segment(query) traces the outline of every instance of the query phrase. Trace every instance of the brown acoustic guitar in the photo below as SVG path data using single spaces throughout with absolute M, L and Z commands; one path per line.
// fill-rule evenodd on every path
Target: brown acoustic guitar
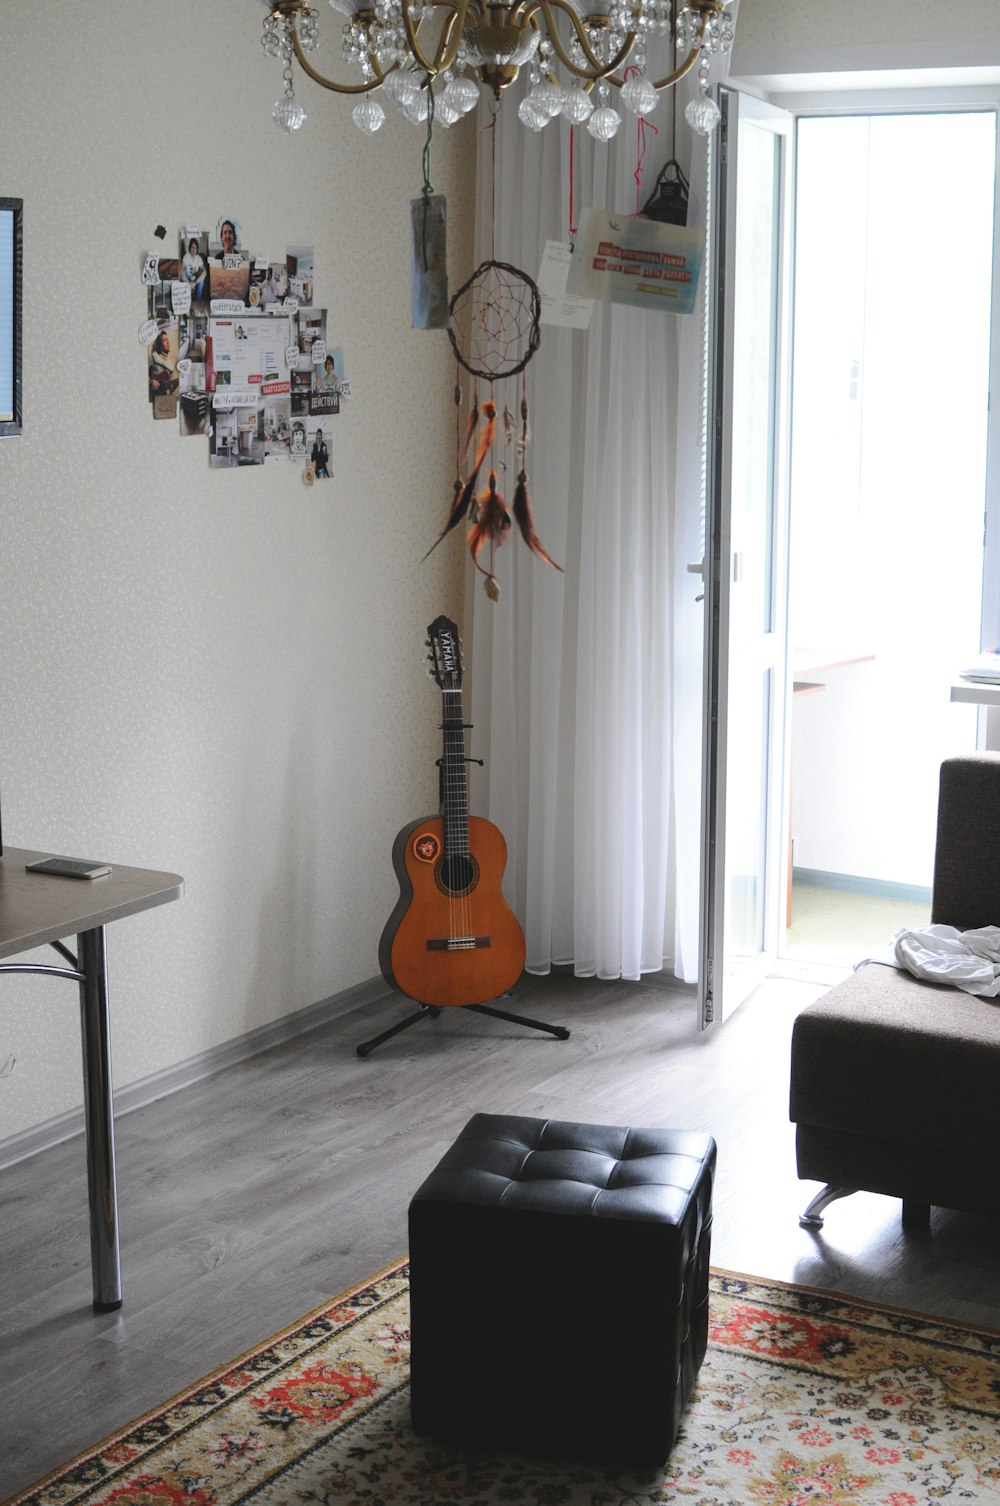
M 393 862 L 400 887 L 399 900 L 383 931 L 379 949 L 380 970 L 389 983 L 420 1004 L 441 1007 L 477 1005 L 500 996 L 519 979 L 525 960 L 525 941 L 518 922 L 502 896 L 501 884 L 506 864 L 506 843 L 499 829 L 487 819 L 469 816 L 462 697 L 462 662 L 457 627 L 441 615 L 428 628 L 432 674 L 441 691 L 443 705 L 442 814 L 409 823 L 398 834 L 393 849 Z

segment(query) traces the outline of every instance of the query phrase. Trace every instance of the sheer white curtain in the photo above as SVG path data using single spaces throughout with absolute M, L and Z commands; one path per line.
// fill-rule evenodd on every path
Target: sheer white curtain
M 500 602 L 487 599 L 478 575 L 469 574 L 473 716 L 477 750 L 488 758 L 488 812 L 506 836 L 509 850 L 506 893 L 526 932 L 528 970 L 544 974 L 552 964 L 571 964 L 578 975 L 631 979 L 666 967 L 690 982 L 697 975 L 702 618 L 699 578 L 685 568 L 700 558 L 704 314 L 682 317 L 597 304 L 588 332 L 543 326 L 541 344 L 526 373 L 533 435 L 526 462 L 539 536 L 564 575 L 535 560 L 515 532 L 497 557 Z M 558 121 L 537 136 L 520 125 L 511 99 L 497 116 L 494 185 L 492 132 L 482 130 L 478 163 L 477 260 L 492 254 L 495 200 L 495 255 L 537 277 L 545 239 L 568 240 L 569 127 Z M 574 153 L 574 204 L 630 213 L 636 209 L 636 127 L 630 115 L 611 146 L 597 146 L 578 128 Z M 670 153 L 669 102 L 653 116 L 661 132 L 647 148 L 644 199 Z M 692 224 L 703 224 L 704 144 L 692 168 Z M 690 145 L 680 100 L 677 155 Z

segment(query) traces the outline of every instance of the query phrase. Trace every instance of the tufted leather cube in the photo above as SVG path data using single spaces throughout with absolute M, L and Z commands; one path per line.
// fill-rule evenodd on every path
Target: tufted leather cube
M 533 1451 L 580 1454 L 631 1462 L 662 1463 L 670 1452 L 707 1345 L 711 1206 L 716 1147 L 710 1135 L 680 1130 L 623 1128 L 478 1113 L 417 1191 L 409 1207 L 413 1425 L 418 1433 Z

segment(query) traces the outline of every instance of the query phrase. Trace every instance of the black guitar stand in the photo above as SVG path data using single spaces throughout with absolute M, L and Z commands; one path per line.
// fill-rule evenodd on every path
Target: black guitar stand
M 445 732 L 444 756 L 436 761 L 439 774 L 439 802 L 447 830 L 449 793 L 446 775 L 449 766 L 454 772 L 457 764 L 461 769 L 462 798 L 459 807 L 462 822 L 468 821 L 465 801 L 465 763 L 483 764 L 483 760 L 466 756 L 464 749 L 464 732 L 472 726 L 461 719 L 461 658 L 455 625 L 441 616 L 428 629 L 427 646 L 433 650 L 428 656 L 433 667 L 431 672 L 444 696 L 451 694 L 451 702 L 445 699 L 441 730 Z M 365 1058 L 379 1045 L 425 1018 L 437 1018 L 444 1007 L 466 1009 L 547 1033 L 561 1040 L 569 1039 L 570 1029 L 534 1020 L 482 1003 L 437 1006 L 413 1000 L 420 1005 L 415 1011 L 377 1036 L 358 1045 L 356 1051 L 359 1057 Z M 442 884 L 443 892 L 461 893 L 469 891 L 474 883 L 471 873 L 463 873 L 450 891 Z M 441 655 L 440 662 L 435 655 L 432 642 L 436 637 Z M 464 943 L 478 945 L 481 939 L 468 937 Z M 428 945 L 447 947 L 448 941 L 442 940 Z M 469 863 L 466 825 L 465 862 Z M 510 997 L 509 991 L 498 996 L 505 999 Z M 446 856 L 445 865 L 453 860 Z
M 421 1004 L 417 1010 L 374 1038 L 359 1044 L 356 1050 L 359 1057 L 367 1057 L 377 1046 L 425 1018 L 435 1018 L 442 1013 L 442 1006 Z M 484 1004 L 470 1004 L 462 1006 L 446 1006 L 450 1008 L 467 1009 L 548 1033 L 561 1040 L 569 1039 L 570 1033 L 568 1028 L 537 1021 Z M 504 993 L 503 998 L 510 997 Z

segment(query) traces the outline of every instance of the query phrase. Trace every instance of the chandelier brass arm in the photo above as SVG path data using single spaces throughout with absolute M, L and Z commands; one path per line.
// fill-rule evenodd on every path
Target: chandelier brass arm
M 588 36 L 574 8 L 564 0 L 527 0 L 514 6 L 511 12 L 511 23 L 517 24 L 517 17 L 524 17 L 521 24 L 530 23 L 538 30 L 537 13 L 541 12 L 547 28 L 546 35 L 561 63 L 577 77 L 593 82 L 610 77 L 627 58 L 635 42 L 636 32 L 629 31 L 615 56 L 606 65 L 592 49 Z M 573 61 L 562 44 L 552 12 L 553 6 L 569 17 L 587 64 L 582 68 Z M 606 25 L 606 16 L 598 18 Z
M 433 61 L 427 58 L 420 47 L 409 6 L 403 5 L 402 18 L 409 46 L 420 68 L 431 78 L 451 67 L 455 61 L 465 26 L 470 0 L 457 0 L 457 5 L 451 0 L 434 0 L 435 9 L 449 8 L 453 11 L 442 31 Z
M 689 73 L 698 63 L 700 54 L 698 48 L 693 48 L 684 61 L 674 71 L 660 79 L 651 81 L 653 87 L 657 92 L 675 84 Z M 615 75 L 610 77 L 609 81 L 620 88 L 624 82 L 624 77 Z
M 345 94 L 365 94 L 381 86 L 386 76 L 378 66 L 377 60 L 373 59 L 370 64 L 374 77 L 357 84 L 343 84 L 325 77 L 310 63 L 301 45 L 295 23 L 295 15 L 308 9 L 310 0 L 276 0 L 274 10 L 289 21 L 291 39 L 296 59 L 308 77 L 326 89 Z
M 470 0 L 435 0 L 435 8 L 453 11 L 442 29 L 433 59 L 428 58 L 420 45 L 408 9 L 403 10 L 403 21 L 409 46 L 421 71 L 432 77 L 452 66 L 458 53 Z M 295 14 L 308 9 L 309 0 L 277 0 L 275 10 L 293 21 L 291 36 L 295 57 L 307 76 L 328 90 L 346 94 L 365 94 L 380 87 L 388 75 L 400 66 L 397 62 L 385 70 L 381 69 L 375 56 L 368 60 L 374 77 L 357 84 L 344 83 L 327 78 L 312 65 L 302 47 L 294 21 Z M 361 20 L 374 19 L 374 12 L 358 11 Z

